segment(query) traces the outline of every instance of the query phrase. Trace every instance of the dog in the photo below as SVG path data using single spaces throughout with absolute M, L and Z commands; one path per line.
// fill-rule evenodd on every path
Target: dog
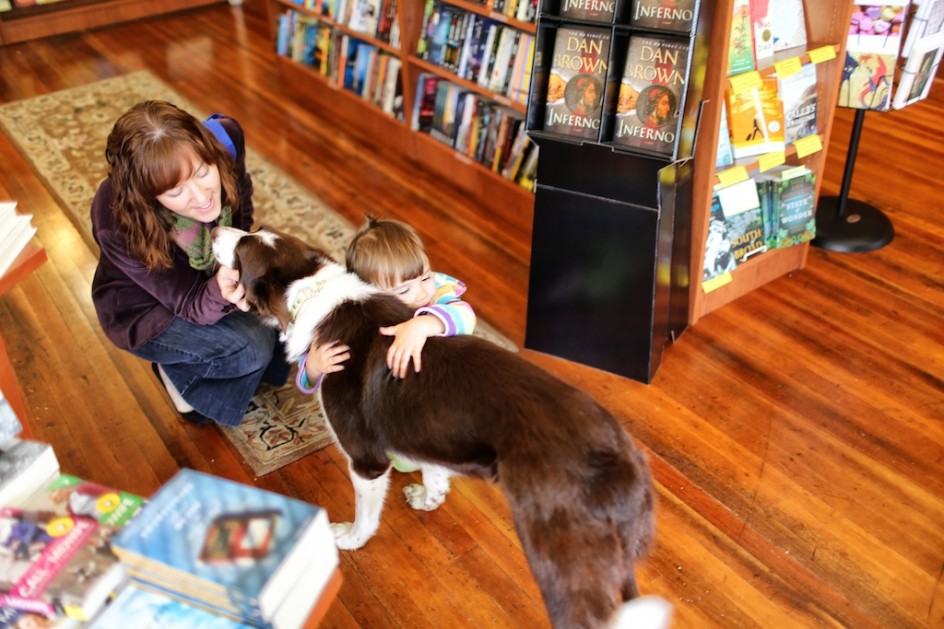
M 611 414 L 589 396 L 514 353 L 475 336 L 432 337 L 423 348 L 423 370 L 400 379 L 391 376 L 384 357 L 392 340 L 377 329 L 406 321 L 414 314 L 396 298 L 366 283 L 325 254 L 293 236 L 264 228 L 252 233 L 219 226 L 212 232 L 212 250 L 219 263 L 237 269 L 249 309 L 280 330 L 289 360 L 298 360 L 315 338 L 337 340 L 351 348 L 343 370 L 324 377 L 319 393 L 327 421 L 348 461 L 355 494 L 354 522 L 332 524 L 339 549 L 360 549 L 377 531 L 388 486 L 391 452 L 420 464 L 422 483 L 405 487 L 406 500 L 413 509 L 434 510 L 445 500 L 452 474 L 497 481 L 510 505 L 516 531 L 554 627 L 608 627 L 651 596 L 623 605 L 639 596 L 634 565 L 651 547 L 654 535 L 654 490 L 646 458 Z

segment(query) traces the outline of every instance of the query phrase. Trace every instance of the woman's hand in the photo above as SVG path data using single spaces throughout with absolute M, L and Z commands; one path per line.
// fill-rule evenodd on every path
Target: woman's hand
M 217 271 L 215 276 L 221 291 L 223 298 L 237 306 L 241 311 L 249 311 L 249 305 L 246 300 L 245 289 L 239 282 L 239 273 L 233 268 L 221 265 Z

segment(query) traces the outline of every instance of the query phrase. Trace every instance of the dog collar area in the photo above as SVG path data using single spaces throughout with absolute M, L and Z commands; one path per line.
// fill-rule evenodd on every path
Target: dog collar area
M 311 285 L 307 285 L 300 288 L 293 299 L 290 311 L 293 318 L 297 317 L 304 304 L 318 295 L 323 290 L 327 283 L 327 280 L 317 280 Z

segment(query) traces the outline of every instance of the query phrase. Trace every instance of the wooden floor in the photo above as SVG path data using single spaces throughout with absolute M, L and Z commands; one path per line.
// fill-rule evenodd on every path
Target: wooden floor
M 931 99 L 899 112 L 867 115 L 851 195 L 880 207 L 892 218 L 897 234 L 891 245 L 866 255 L 811 251 L 808 266 L 702 319 L 667 349 L 661 369 L 649 386 L 526 350 L 523 355 L 599 398 L 649 452 L 660 495 L 658 546 L 639 570 L 642 589 L 673 601 L 677 627 L 944 627 L 944 384 L 944 209 L 938 195 L 944 164 L 944 86 L 939 79 Z M 14 101 L 146 67 L 204 109 L 227 112 L 243 121 L 251 145 L 357 224 L 367 211 L 402 218 L 420 227 L 436 268 L 467 280 L 470 300 L 480 315 L 519 344 L 523 344 L 531 217 L 486 210 L 336 125 L 297 100 L 273 71 L 267 26 L 248 10 L 223 5 L 171 17 L 0 48 L 0 102 Z M 99 329 L 88 294 L 96 259 L 16 148 L 0 134 L 0 193 L 33 214 L 50 261 L 0 300 L 0 319 L 37 437 L 54 444 L 63 470 L 147 495 L 184 465 L 318 502 L 335 520 L 352 517 L 352 493 L 341 456 L 332 447 L 255 481 L 216 430 L 181 424 L 145 363 L 111 347 Z M 344 585 L 324 627 L 542 627 L 548 623 L 498 488 L 476 481 L 458 480 L 445 506 L 433 513 L 414 513 L 397 495 L 410 476 L 397 473 L 380 533 L 363 550 L 342 555 Z M 838 113 L 824 190 L 838 192 L 852 117 L 847 109 Z

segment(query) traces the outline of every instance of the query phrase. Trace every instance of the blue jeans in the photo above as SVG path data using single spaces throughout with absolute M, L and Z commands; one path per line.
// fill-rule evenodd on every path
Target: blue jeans
M 262 324 L 256 316 L 247 312 L 235 311 L 212 325 L 197 325 L 176 317 L 166 330 L 140 348 L 131 351 L 134 355 L 162 366 L 166 374 L 185 400 L 201 414 L 221 424 L 234 426 L 240 423 L 260 382 L 279 387 L 286 382 L 290 368 L 276 330 Z

